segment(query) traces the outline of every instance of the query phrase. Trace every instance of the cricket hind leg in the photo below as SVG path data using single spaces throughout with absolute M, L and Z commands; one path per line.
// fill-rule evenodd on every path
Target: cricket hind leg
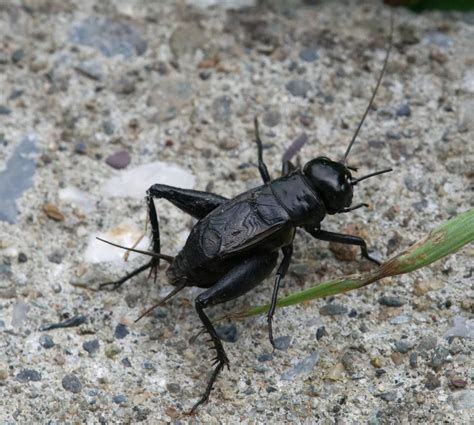
M 216 356 L 213 363 L 214 369 L 207 385 L 204 393 L 194 405 L 189 413 L 193 414 L 199 406 L 207 401 L 218 376 L 225 366 L 229 367 L 229 361 L 221 341 L 215 330 L 214 326 L 204 311 L 205 308 L 225 302 L 241 296 L 252 289 L 266 278 L 276 266 L 278 257 L 278 252 L 272 252 L 267 254 L 250 257 L 241 262 L 232 269 L 213 286 L 202 293 L 195 299 L 195 308 L 203 324 L 206 331 L 211 336 L 211 341 L 216 352 Z
M 325 241 L 343 243 L 341 244 L 355 245 L 360 247 L 362 257 L 363 257 L 376 264 L 381 266 L 381 262 L 377 259 L 369 254 L 367 249 L 367 245 L 364 239 L 356 236 L 343 234 L 332 232 L 322 230 L 318 229 L 305 228 L 306 231 L 311 234 L 314 238 Z
M 227 200 L 227 198 L 214 194 L 208 192 L 177 188 L 170 186 L 159 184 L 155 184 L 148 189 L 146 199 L 149 220 L 151 225 L 152 249 L 154 253 L 161 254 L 161 249 L 159 223 L 158 217 L 153 199 L 166 199 L 182 211 L 197 219 L 204 218 L 207 214 Z M 99 286 L 101 289 L 107 286 L 112 286 L 115 290 L 130 279 L 146 270 L 150 270 L 150 275 L 154 274 L 155 281 L 156 279 L 160 258 L 152 258 L 150 261 L 115 281 L 107 282 L 103 283 Z

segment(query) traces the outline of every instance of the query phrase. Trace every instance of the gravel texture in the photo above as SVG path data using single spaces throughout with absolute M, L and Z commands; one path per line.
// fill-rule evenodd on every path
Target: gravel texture
M 0 13 L 0 423 L 338 423 L 469 423 L 474 407 L 473 367 L 474 309 L 473 246 L 467 246 L 457 254 L 413 274 L 384 281 L 334 299 L 320 300 L 275 312 L 274 330 L 279 349 L 272 352 L 264 316 L 219 324 L 231 365 L 217 382 L 209 403 L 200 408 L 194 418 L 184 415 L 204 390 L 210 370 L 210 356 L 204 336 L 193 338 L 201 328 L 193 304 L 199 289 L 190 288 L 135 324 L 138 314 L 170 290 L 161 271 L 156 283 L 142 275 L 115 291 L 97 291 L 98 284 L 116 278 L 146 261 L 138 255 L 126 262 L 93 262 L 85 253 L 94 236 L 144 226 L 146 186 L 125 197 L 103 189 L 110 179 L 156 160 L 194 175 L 194 188 L 231 196 L 260 184 L 252 119 L 259 115 L 265 160 L 274 177 L 280 173 L 282 156 L 290 147 L 301 163 L 320 155 L 341 158 L 366 106 L 382 66 L 391 14 L 379 1 L 316 1 L 225 1 L 219 6 L 216 1 L 126 0 L 1 0 Z M 436 225 L 474 205 L 474 15 L 432 12 L 419 15 L 397 8 L 395 15 L 395 41 L 384 81 L 350 157 L 350 165 L 360 167 L 359 175 L 391 166 L 394 172 L 358 184 L 354 202 L 369 202 L 371 207 L 326 219 L 323 228 L 334 231 L 355 228 L 368 239 L 370 251 L 384 259 L 414 242 Z M 293 262 L 280 294 L 288 294 L 336 276 L 372 268 L 356 252 L 317 241 L 298 231 Z M 161 222 L 163 252 L 174 255 L 182 245 L 194 221 L 164 201 L 156 202 Z M 270 300 L 271 280 L 244 297 L 209 310 L 212 318 Z M 152 177 L 157 182 L 166 181 L 167 171 Z

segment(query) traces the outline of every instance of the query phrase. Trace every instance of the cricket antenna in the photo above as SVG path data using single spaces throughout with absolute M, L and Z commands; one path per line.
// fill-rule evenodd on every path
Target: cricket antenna
M 170 263 L 173 261 L 174 257 L 172 256 L 167 255 L 159 253 L 157 253 L 149 251 L 141 250 L 123 246 L 101 238 L 100 237 L 96 237 L 96 239 L 107 244 L 123 249 L 129 252 L 133 252 L 138 253 L 156 258 L 162 259 Z
M 393 43 L 394 16 L 393 9 L 391 7 L 390 22 L 390 26 L 389 45 L 387 49 L 382 70 L 380 74 L 376 85 L 369 103 L 357 128 L 347 148 L 343 158 L 342 163 L 345 164 L 348 156 L 369 111 L 372 105 L 381 82 L 387 66 L 388 60 Z

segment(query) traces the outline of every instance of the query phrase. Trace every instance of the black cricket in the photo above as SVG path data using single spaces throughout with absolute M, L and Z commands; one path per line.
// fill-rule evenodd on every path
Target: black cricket
M 160 259 L 167 261 L 169 266 L 166 272 L 169 282 L 176 288 L 156 305 L 160 305 L 187 286 L 195 286 L 206 289 L 195 299 L 195 308 L 206 331 L 210 336 L 216 355 L 213 361 L 214 369 L 203 394 L 189 412 L 194 413 L 199 405 L 207 401 L 218 376 L 225 366 L 229 367 L 229 361 L 222 343 L 205 311 L 208 307 L 240 297 L 259 284 L 272 273 L 278 262 L 279 250 L 284 254 L 276 273 L 270 307 L 267 316 L 270 342 L 273 346 L 272 318 L 274 314 L 280 285 L 288 270 L 291 261 L 296 228 L 302 228 L 316 239 L 359 246 L 362 256 L 377 264 L 381 264 L 368 253 L 366 242 L 360 237 L 321 230 L 321 224 L 327 214 L 346 213 L 367 205 L 363 203 L 352 206 L 353 187 L 363 180 L 393 170 L 389 169 L 377 171 L 359 178 L 353 178 L 351 171 L 358 171 L 345 163 L 374 99 L 386 68 L 392 43 L 393 21 L 392 17 L 390 39 L 382 70 L 368 106 L 341 161 L 335 161 L 323 156 L 311 160 L 301 169 L 296 167 L 289 161 L 284 161 L 280 178 L 272 180 L 263 159 L 263 149 L 258 128 L 258 119 L 254 119 L 258 158 L 258 168 L 264 184 L 229 199 L 213 193 L 178 188 L 155 183 L 148 189 L 146 199 L 152 232 L 152 251 L 142 251 L 131 248 L 126 249 L 146 254 L 152 257 L 150 261 L 118 280 L 100 285 L 112 285 L 116 288 L 131 278 L 146 270 L 157 272 Z M 197 219 L 183 248 L 175 257 L 161 254 L 159 223 L 153 198 L 167 200 L 181 210 Z

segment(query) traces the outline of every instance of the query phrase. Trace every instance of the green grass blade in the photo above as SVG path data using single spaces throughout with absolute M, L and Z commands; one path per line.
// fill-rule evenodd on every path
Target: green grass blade
M 396 256 L 392 258 L 371 272 L 362 275 L 358 274 L 340 277 L 320 284 L 303 291 L 290 295 L 279 300 L 276 306 L 283 307 L 293 305 L 313 299 L 339 294 L 368 285 L 385 277 L 398 275 L 410 272 L 426 266 L 456 251 L 474 240 L 474 208 L 451 219 L 434 229 L 424 238 Z M 245 317 L 268 312 L 269 304 L 255 307 L 232 316 L 234 317 Z

